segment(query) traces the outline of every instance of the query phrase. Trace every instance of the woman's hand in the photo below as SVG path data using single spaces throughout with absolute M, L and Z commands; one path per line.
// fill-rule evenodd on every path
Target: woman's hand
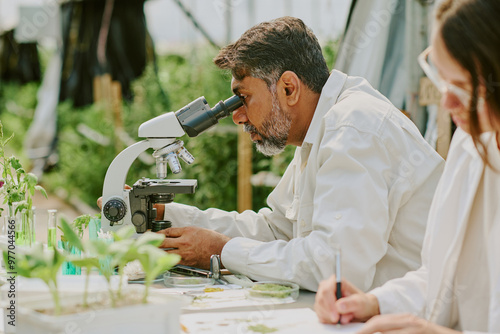
M 358 333 L 359 334 L 368 334 L 380 332 L 381 333 L 398 333 L 421 334 L 425 333 L 432 334 L 454 334 L 459 332 L 431 323 L 426 320 L 410 314 L 391 314 L 385 315 L 375 316 L 366 323 Z
M 336 278 L 334 274 L 327 280 L 321 282 L 317 293 L 314 307 L 319 319 L 323 323 L 330 323 L 334 324 L 338 323 L 340 316 L 340 323 L 345 324 L 354 321 L 365 321 L 375 315 L 379 314 L 379 307 L 377 298 L 373 295 L 364 293 L 353 285 L 345 280 L 342 281 L 342 298 L 337 301 L 336 296 Z

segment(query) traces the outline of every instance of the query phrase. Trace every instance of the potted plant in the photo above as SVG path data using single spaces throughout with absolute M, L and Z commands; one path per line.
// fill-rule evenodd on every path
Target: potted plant
M 14 156 L 6 157 L 5 149 L 10 140 L 13 138 L 13 134 L 4 140 L 3 126 L 0 120 L 0 166 L 1 170 L 0 185 L 0 197 L 3 197 L 3 204 L 6 204 L 8 209 L 7 218 L 10 223 L 16 225 L 16 244 L 21 245 L 31 246 L 35 239 L 33 207 L 33 197 L 36 190 L 40 191 L 46 198 L 47 196 L 46 191 L 41 186 L 37 185 L 38 179 L 33 173 L 27 173 L 20 163 L 19 159 Z M 7 224 L 3 224 L 3 229 L 5 234 Z M 0 216 L 4 210 L 0 207 Z M 21 213 L 20 217 L 16 218 L 17 213 Z
M 49 303 L 47 298 L 39 299 L 34 298 L 23 305 L 19 305 L 19 321 L 16 328 L 19 332 L 40 333 L 60 333 L 70 330 L 82 333 L 117 333 L 132 332 L 163 333 L 178 333 L 180 310 L 182 302 L 179 298 L 149 292 L 149 287 L 154 278 L 162 271 L 167 270 L 179 261 L 179 255 L 165 253 L 157 247 L 163 238 L 155 233 L 145 233 L 136 239 L 132 239 L 133 230 L 125 228 L 114 234 L 115 242 L 109 243 L 102 240 L 81 240 L 69 224 L 63 222 L 61 228 L 67 241 L 82 252 L 82 258 L 76 258 L 53 249 L 41 252 L 38 246 L 26 251 L 17 258 L 17 271 L 19 275 L 30 277 L 45 277 L 44 281 L 51 287 L 52 302 Z M 59 296 L 57 292 L 57 276 L 53 276 L 64 260 L 74 262 L 74 264 L 85 268 L 88 276 L 93 268 L 98 268 L 108 282 L 108 294 L 87 293 L 87 287 L 81 289 L 81 298 Z M 146 286 L 119 287 L 116 291 L 111 288 L 110 279 L 112 272 L 103 266 L 99 259 L 109 258 L 111 269 L 118 265 L 120 268 L 130 261 L 138 260 L 142 263 L 146 274 Z

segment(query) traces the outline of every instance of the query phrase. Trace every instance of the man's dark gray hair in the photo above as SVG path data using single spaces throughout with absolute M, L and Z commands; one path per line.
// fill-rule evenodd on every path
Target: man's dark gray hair
M 235 42 L 224 47 L 214 59 L 214 63 L 221 69 L 229 69 L 236 80 L 242 80 L 246 75 L 264 80 L 269 88 L 276 83 L 285 71 L 293 71 L 307 87 L 316 93 L 320 93 L 329 76 L 329 71 L 317 39 L 311 30 L 300 19 L 291 17 L 284 17 L 261 23 L 249 29 Z

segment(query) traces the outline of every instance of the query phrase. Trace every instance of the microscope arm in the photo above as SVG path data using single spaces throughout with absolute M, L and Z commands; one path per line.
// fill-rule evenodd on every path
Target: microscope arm
M 113 198 L 122 200 L 126 206 L 127 202 L 124 197 L 124 188 L 127 174 L 131 165 L 140 154 L 149 148 L 157 149 L 165 146 L 175 141 L 177 138 L 160 138 L 154 139 L 150 138 L 150 139 L 138 142 L 128 147 L 115 157 L 108 169 L 106 174 L 103 189 L 103 211 L 108 201 Z M 103 214 L 102 218 L 107 224 L 108 220 Z

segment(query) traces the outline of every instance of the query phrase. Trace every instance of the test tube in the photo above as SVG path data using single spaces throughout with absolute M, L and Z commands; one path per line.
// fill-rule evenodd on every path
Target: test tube
M 26 240 L 26 215 L 24 214 L 26 209 L 22 209 L 17 211 L 16 218 L 16 225 L 15 232 L 16 244 L 19 245 L 24 245 Z
M 35 231 L 36 233 L 36 207 L 34 206 L 32 206 L 32 208 L 29 213 L 29 220 L 31 232 L 32 243 L 34 244 L 36 240 Z
M 57 214 L 57 210 L 53 209 L 49 209 L 51 210 L 48 210 L 48 221 L 47 225 L 48 231 L 47 244 L 48 248 L 54 248 L 57 246 L 56 239 Z

